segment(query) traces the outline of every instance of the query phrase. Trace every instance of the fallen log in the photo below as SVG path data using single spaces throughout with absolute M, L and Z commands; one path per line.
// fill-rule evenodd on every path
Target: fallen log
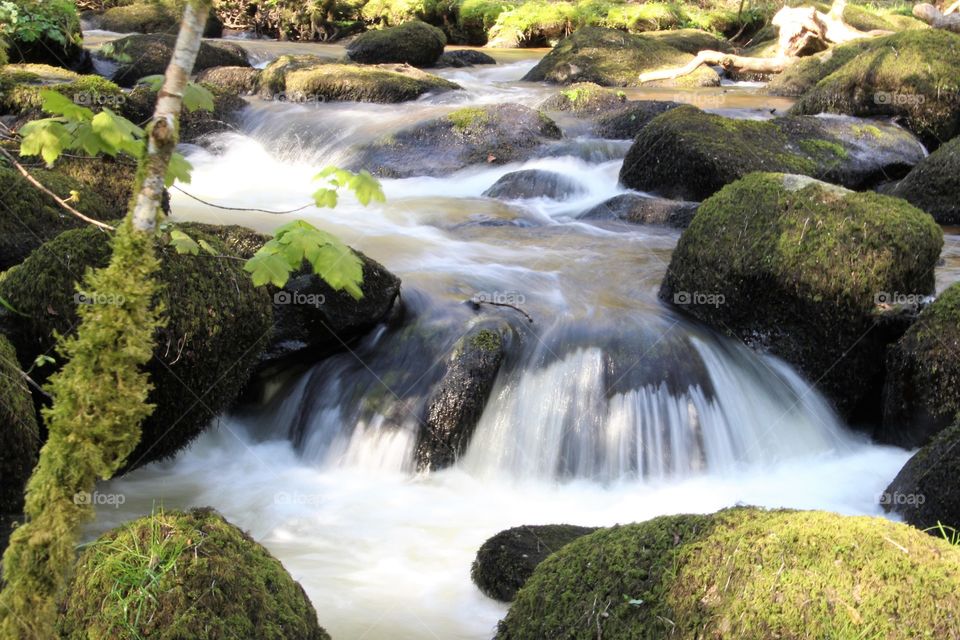
M 922 3 L 913 6 L 913 15 L 917 18 L 925 22 L 934 28 L 943 29 L 956 33 L 960 33 L 960 13 L 956 13 L 958 2 L 948 8 L 947 13 L 942 12 L 933 5 L 926 3 Z

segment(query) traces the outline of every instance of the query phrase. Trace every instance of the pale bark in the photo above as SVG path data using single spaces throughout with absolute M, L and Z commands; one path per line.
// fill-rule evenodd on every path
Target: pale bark
M 933 5 L 927 3 L 923 3 L 914 6 L 913 11 L 913 15 L 917 18 L 929 24 L 931 27 L 951 31 L 956 33 L 960 33 L 960 13 L 955 13 L 959 3 L 955 4 L 948 8 L 948 13 L 942 12 Z

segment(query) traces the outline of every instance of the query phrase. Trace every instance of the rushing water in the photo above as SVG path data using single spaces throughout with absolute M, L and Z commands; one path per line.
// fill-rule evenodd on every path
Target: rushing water
M 306 588 L 325 627 L 338 639 L 488 639 L 506 608 L 480 595 L 468 578 L 473 555 L 485 538 L 509 526 L 554 522 L 602 526 L 676 512 L 705 512 L 739 503 L 879 514 L 875 499 L 909 456 L 908 452 L 870 444 L 841 426 L 824 401 L 787 366 L 689 323 L 661 304 L 655 295 L 679 233 L 673 230 L 577 220 L 580 213 L 620 192 L 616 177 L 627 143 L 590 139 L 575 121 L 559 120 L 570 138 L 546 157 L 506 166 L 469 168 L 452 176 L 383 181 L 388 203 L 364 208 L 346 196 L 336 210 L 308 209 L 298 214 L 337 234 L 402 277 L 406 323 L 375 331 L 350 350 L 274 384 L 268 401 L 222 420 L 176 460 L 143 468 L 100 489 L 126 497 L 120 508 L 101 507 L 97 527 L 106 528 L 162 505 L 167 508 L 212 505 L 267 546 Z M 536 62 L 533 52 L 511 52 L 495 67 L 442 71 L 467 89 L 402 105 L 291 104 L 253 100 L 241 128 L 188 151 L 195 169 L 189 193 L 221 205 L 283 211 L 308 203 L 312 177 L 322 166 L 348 159 L 351 145 L 466 104 L 513 102 L 536 106 L 551 89 L 516 81 Z M 506 311 L 517 331 L 469 450 L 454 469 L 416 475 L 412 459 L 421 408 L 449 347 L 479 316 L 465 301 L 478 294 L 506 296 L 532 315 L 532 325 Z M 580 182 L 584 191 L 568 201 L 495 202 L 480 195 L 500 177 L 522 167 L 558 171 Z M 632 97 L 683 100 L 743 117 L 765 117 L 788 104 L 758 96 L 749 88 L 727 87 L 704 92 L 634 91 Z M 174 191 L 173 208 L 177 217 L 271 229 L 291 216 L 217 210 Z M 260 62 L 303 46 L 245 42 Z M 949 235 L 941 286 L 960 271 L 956 237 Z M 335 58 L 340 50 L 315 45 L 309 48 Z

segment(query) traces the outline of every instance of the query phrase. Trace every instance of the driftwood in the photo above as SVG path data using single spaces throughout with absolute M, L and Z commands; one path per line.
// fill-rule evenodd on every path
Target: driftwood
M 960 5 L 960 0 L 942 12 L 933 5 L 925 3 L 915 5 L 913 9 L 913 15 L 917 18 L 927 23 L 934 28 L 943 29 L 956 33 L 960 33 L 960 13 L 957 12 Z
M 800 58 L 825 50 L 833 45 L 846 43 L 854 40 L 889 34 L 885 31 L 860 31 L 846 23 L 842 18 L 846 0 L 836 0 L 827 14 L 812 7 L 784 7 L 774 16 L 772 23 L 778 30 L 779 35 L 776 54 L 771 57 L 749 57 L 709 50 L 700 51 L 687 65 L 673 69 L 659 70 L 641 74 L 639 79 L 641 83 L 659 80 L 674 79 L 691 73 L 704 64 L 721 66 L 723 69 L 767 74 L 781 72 Z

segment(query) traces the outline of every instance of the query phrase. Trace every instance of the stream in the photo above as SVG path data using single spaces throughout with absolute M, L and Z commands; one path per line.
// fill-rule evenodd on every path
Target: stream
M 402 279 L 407 318 L 402 326 L 375 330 L 348 351 L 276 380 L 265 402 L 224 417 L 175 460 L 155 464 L 99 486 L 99 493 L 123 496 L 122 505 L 100 504 L 91 535 L 158 508 L 214 507 L 268 548 L 303 586 L 317 609 L 320 623 L 333 637 L 355 640 L 487 640 L 507 607 L 483 596 L 470 581 L 470 565 L 480 544 L 502 529 L 524 524 L 612 525 L 670 513 L 707 512 L 738 504 L 830 510 L 846 514 L 882 514 L 876 500 L 911 453 L 873 444 L 840 423 L 823 399 L 786 364 L 757 354 L 686 320 L 656 299 L 679 230 L 577 220 L 579 214 L 624 190 L 616 181 L 629 142 L 590 139 L 576 119 L 557 118 L 566 138 L 551 156 L 503 166 L 477 166 L 449 176 L 382 180 L 387 202 L 364 207 L 346 195 L 335 210 L 309 208 L 297 214 L 379 261 Z M 195 171 L 187 192 L 222 206 L 288 210 L 309 203 L 319 169 L 348 160 L 351 146 L 462 106 L 506 102 L 536 106 L 557 88 L 518 81 L 544 51 L 493 51 L 499 65 L 438 71 L 466 89 L 399 105 L 343 103 L 293 104 L 252 99 L 238 130 L 218 135 L 205 147 L 185 147 Z M 479 316 L 464 302 L 477 294 L 512 301 L 534 317 L 519 330 L 467 452 L 453 469 L 419 475 L 414 468 L 417 416 L 447 350 Z M 759 95 L 754 86 L 738 85 L 706 90 L 627 90 L 630 98 L 679 100 L 727 115 L 758 118 L 787 110 L 790 101 Z M 585 190 L 570 200 L 496 201 L 480 195 L 506 172 L 532 168 L 556 171 L 579 180 Z M 176 219 L 245 225 L 267 232 L 294 216 L 217 210 L 174 190 L 171 203 Z M 338 58 L 342 47 L 239 40 L 260 66 L 282 53 L 306 52 Z M 960 278 L 958 235 L 949 231 L 937 288 Z M 670 358 L 645 358 L 653 350 Z

